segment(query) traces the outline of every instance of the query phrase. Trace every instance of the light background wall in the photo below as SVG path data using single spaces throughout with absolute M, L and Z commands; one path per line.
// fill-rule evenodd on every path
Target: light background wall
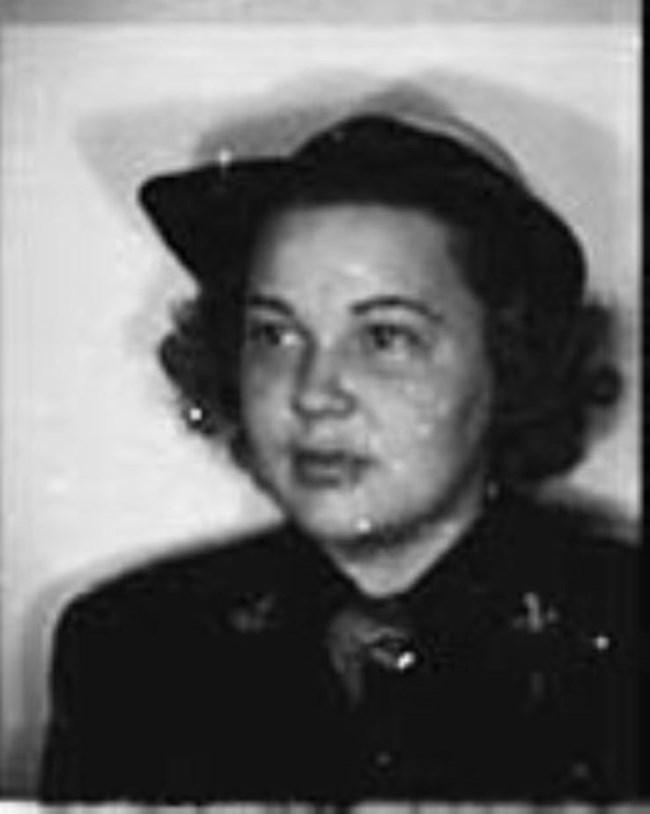
M 5 26 L 3 32 L 2 165 L 2 477 L 2 794 L 31 794 L 46 705 L 44 687 L 52 624 L 64 601 L 90 581 L 156 553 L 210 538 L 222 540 L 248 526 L 274 520 L 274 512 L 218 452 L 187 436 L 172 415 L 168 393 L 151 357 L 169 302 L 192 289 L 150 231 L 134 201 L 135 186 L 148 175 L 190 162 L 198 147 L 204 154 L 220 132 L 253 150 L 291 144 L 306 124 L 330 116 L 332 107 L 398 80 L 431 88 L 510 146 L 539 187 L 565 212 L 586 242 L 598 291 L 618 308 L 623 320 L 621 350 L 631 381 L 617 422 L 570 484 L 616 503 L 631 517 L 638 513 L 637 319 L 639 209 L 638 36 L 633 25 L 584 25 L 574 19 L 563 25 L 273 26 Z M 320 108 L 304 116 L 278 116 L 276 112 L 318 97 Z M 262 110 L 262 128 L 256 132 L 231 121 Z

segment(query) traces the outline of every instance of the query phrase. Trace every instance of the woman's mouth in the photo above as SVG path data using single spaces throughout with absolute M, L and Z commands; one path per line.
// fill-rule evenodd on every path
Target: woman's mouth
M 303 487 L 314 489 L 334 489 L 354 486 L 363 478 L 371 463 L 369 458 L 351 452 L 347 450 L 324 450 L 304 448 L 297 448 L 292 451 L 291 461 L 294 478 Z

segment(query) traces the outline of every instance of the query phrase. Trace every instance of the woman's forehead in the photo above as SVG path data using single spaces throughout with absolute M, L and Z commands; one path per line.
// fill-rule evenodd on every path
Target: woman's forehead
M 259 242 L 252 265 L 249 294 L 261 293 L 307 301 L 337 298 L 344 302 L 372 296 L 404 295 L 418 299 L 467 297 L 469 293 L 461 272 L 456 248 L 458 237 L 455 229 L 432 214 L 412 207 L 375 203 L 343 202 L 339 203 L 295 206 L 280 212 L 271 219 Z

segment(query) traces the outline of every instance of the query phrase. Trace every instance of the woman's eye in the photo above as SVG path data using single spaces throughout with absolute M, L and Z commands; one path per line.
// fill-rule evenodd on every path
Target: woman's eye
M 299 340 L 298 333 L 294 327 L 283 323 L 271 321 L 256 321 L 247 325 L 246 332 L 246 342 L 249 346 L 264 349 L 286 348 L 294 346 Z
M 411 354 L 423 350 L 425 346 L 424 338 L 415 329 L 408 326 L 385 323 L 378 323 L 365 326 L 363 333 L 363 340 L 366 347 L 373 352 L 389 355 L 402 355 Z

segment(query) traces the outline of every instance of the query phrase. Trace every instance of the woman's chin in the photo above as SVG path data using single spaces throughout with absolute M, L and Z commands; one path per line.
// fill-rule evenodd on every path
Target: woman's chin
M 352 546 L 368 539 L 372 534 L 375 524 L 367 515 L 358 511 L 347 511 L 333 507 L 329 510 L 323 508 L 303 507 L 288 512 L 293 521 L 305 534 L 319 543 L 337 546 Z

